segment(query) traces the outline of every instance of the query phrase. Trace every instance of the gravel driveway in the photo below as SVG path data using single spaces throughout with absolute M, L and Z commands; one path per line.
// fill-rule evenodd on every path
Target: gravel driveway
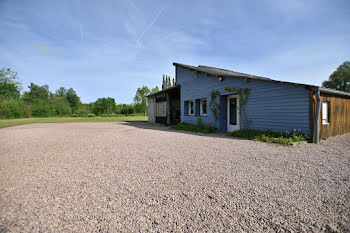
M 169 131 L 166 127 L 150 126 L 146 123 L 54 123 L 50 124 L 32 124 L 0 129 L 0 232 L 122 232 L 219 231 L 247 232 L 260 231 L 268 232 L 275 231 L 333 231 L 350 232 L 350 134 L 331 138 L 318 145 L 302 143 L 292 148 L 245 140 L 240 140 L 218 135 L 206 135 Z

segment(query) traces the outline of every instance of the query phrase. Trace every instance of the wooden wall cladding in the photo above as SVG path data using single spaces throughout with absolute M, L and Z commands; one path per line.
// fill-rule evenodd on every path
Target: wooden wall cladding
M 326 125 L 322 125 L 322 108 L 321 106 L 320 123 L 320 139 L 343 134 L 350 133 L 350 98 L 346 98 L 338 96 L 334 96 L 326 95 L 321 93 L 321 102 L 325 101 L 329 102 L 330 106 L 329 108 L 330 112 L 330 123 Z

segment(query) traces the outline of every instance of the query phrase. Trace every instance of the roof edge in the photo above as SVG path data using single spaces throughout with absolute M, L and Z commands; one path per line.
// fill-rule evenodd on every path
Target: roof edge
M 205 66 L 202 65 L 198 67 L 192 66 L 174 62 L 173 65 L 176 66 L 181 66 L 185 68 L 191 69 L 196 71 L 206 73 L 213 76 L 217 76 L 217 74 L 211 73 L 204 70 L 201 70 L 201 68 L 205 68 L 203 67 L 209 68 L 226 71 L 233 72 L 237 73 L 238 74 L 242 76 L 230 75 L 224 74 L 219 76 L 227 77 L 244 78 L 246 78 L 256 80 L 266 81 L 271 82 L 275 82 L 290 85 L 301 86 L 313 88 L 318 88 L 318 86 L 314 85 L 299 83 L 290 82 L 286 81 L 276 80 L 269 78 L 248 74 L 222 69 L 213 67 Z
M 338 95 L 340 95 L 350 97 L 350 93 L 346 92 L 333 89 L 323 87 L 319 87 L 320 92 L 323 93 Z
M 290 82 L 286 81 L 276 80 L 269 78 L 243 73 L 238 72 L 225 69 L 218 68 L 209 66 L 199 65 L 198 67 L 179 63 L 173 62 L 174 67 L 175 66 L 179 66 L 200 72 L 205 73 L 212 76 L 218 76 L 218 74 L 208 72 L 208 71 L 201 69 L 202 68 L 207 68 L 216 70 L 220 70 L 228 72 L 234 72 L 241 75 L 241 76 L 230 75 L 224 74 L 219 76 L 227 77 L 244 78 L 252 79 L 269 82 L 274 82 L 283 84 L 287 85 L 302 86 L 314 90 L 312 91 L 320 90 L 320 92 L 325 93 L 350 97 L 350 93 L 342 91 L 326 88 L 315 85 L 299 83 Z
M 180 85 L 176 85 L 171 87 L 170 87 L 159 91 L 148 95 L 145 97 L 150 97 L 160 94 L 164 93 L 168 91 L 170 91 L 174 89 L 180 88 Z

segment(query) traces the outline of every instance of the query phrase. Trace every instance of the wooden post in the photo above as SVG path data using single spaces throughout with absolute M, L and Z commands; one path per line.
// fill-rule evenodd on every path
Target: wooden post
M 170 125 L 170 99 L 168 91 L 166 94 L 166 124 L 169 125 Z

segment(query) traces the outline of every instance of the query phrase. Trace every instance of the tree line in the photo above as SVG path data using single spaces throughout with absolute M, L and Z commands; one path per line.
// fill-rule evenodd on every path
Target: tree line
M 22 85 L 19 80 L 17 73 L 7 68 L 0 69 L 0 118 L 16 118 L 39 117 L 64 116 L 81 117 L 106 116 L 114 116 L 117 114 L 131 115 L 129 114 L 147 114 L 147 95 L 159 91 L 158 86 L 150 90 L 147 86 L 143 86 L 137 89 L 134 99 L 134 103 L 130 104 L 117 104 L 114 98 L 109 97 L 99 98 L 94 102 L 86 104 L 81 102 L 81 99 L 73 88 L 69 88 L 61 87 L 55 91 L 51 92 L 48 85 L 39 85 L 32 82 L 28 87 L 29 90 L 22 93 Z

